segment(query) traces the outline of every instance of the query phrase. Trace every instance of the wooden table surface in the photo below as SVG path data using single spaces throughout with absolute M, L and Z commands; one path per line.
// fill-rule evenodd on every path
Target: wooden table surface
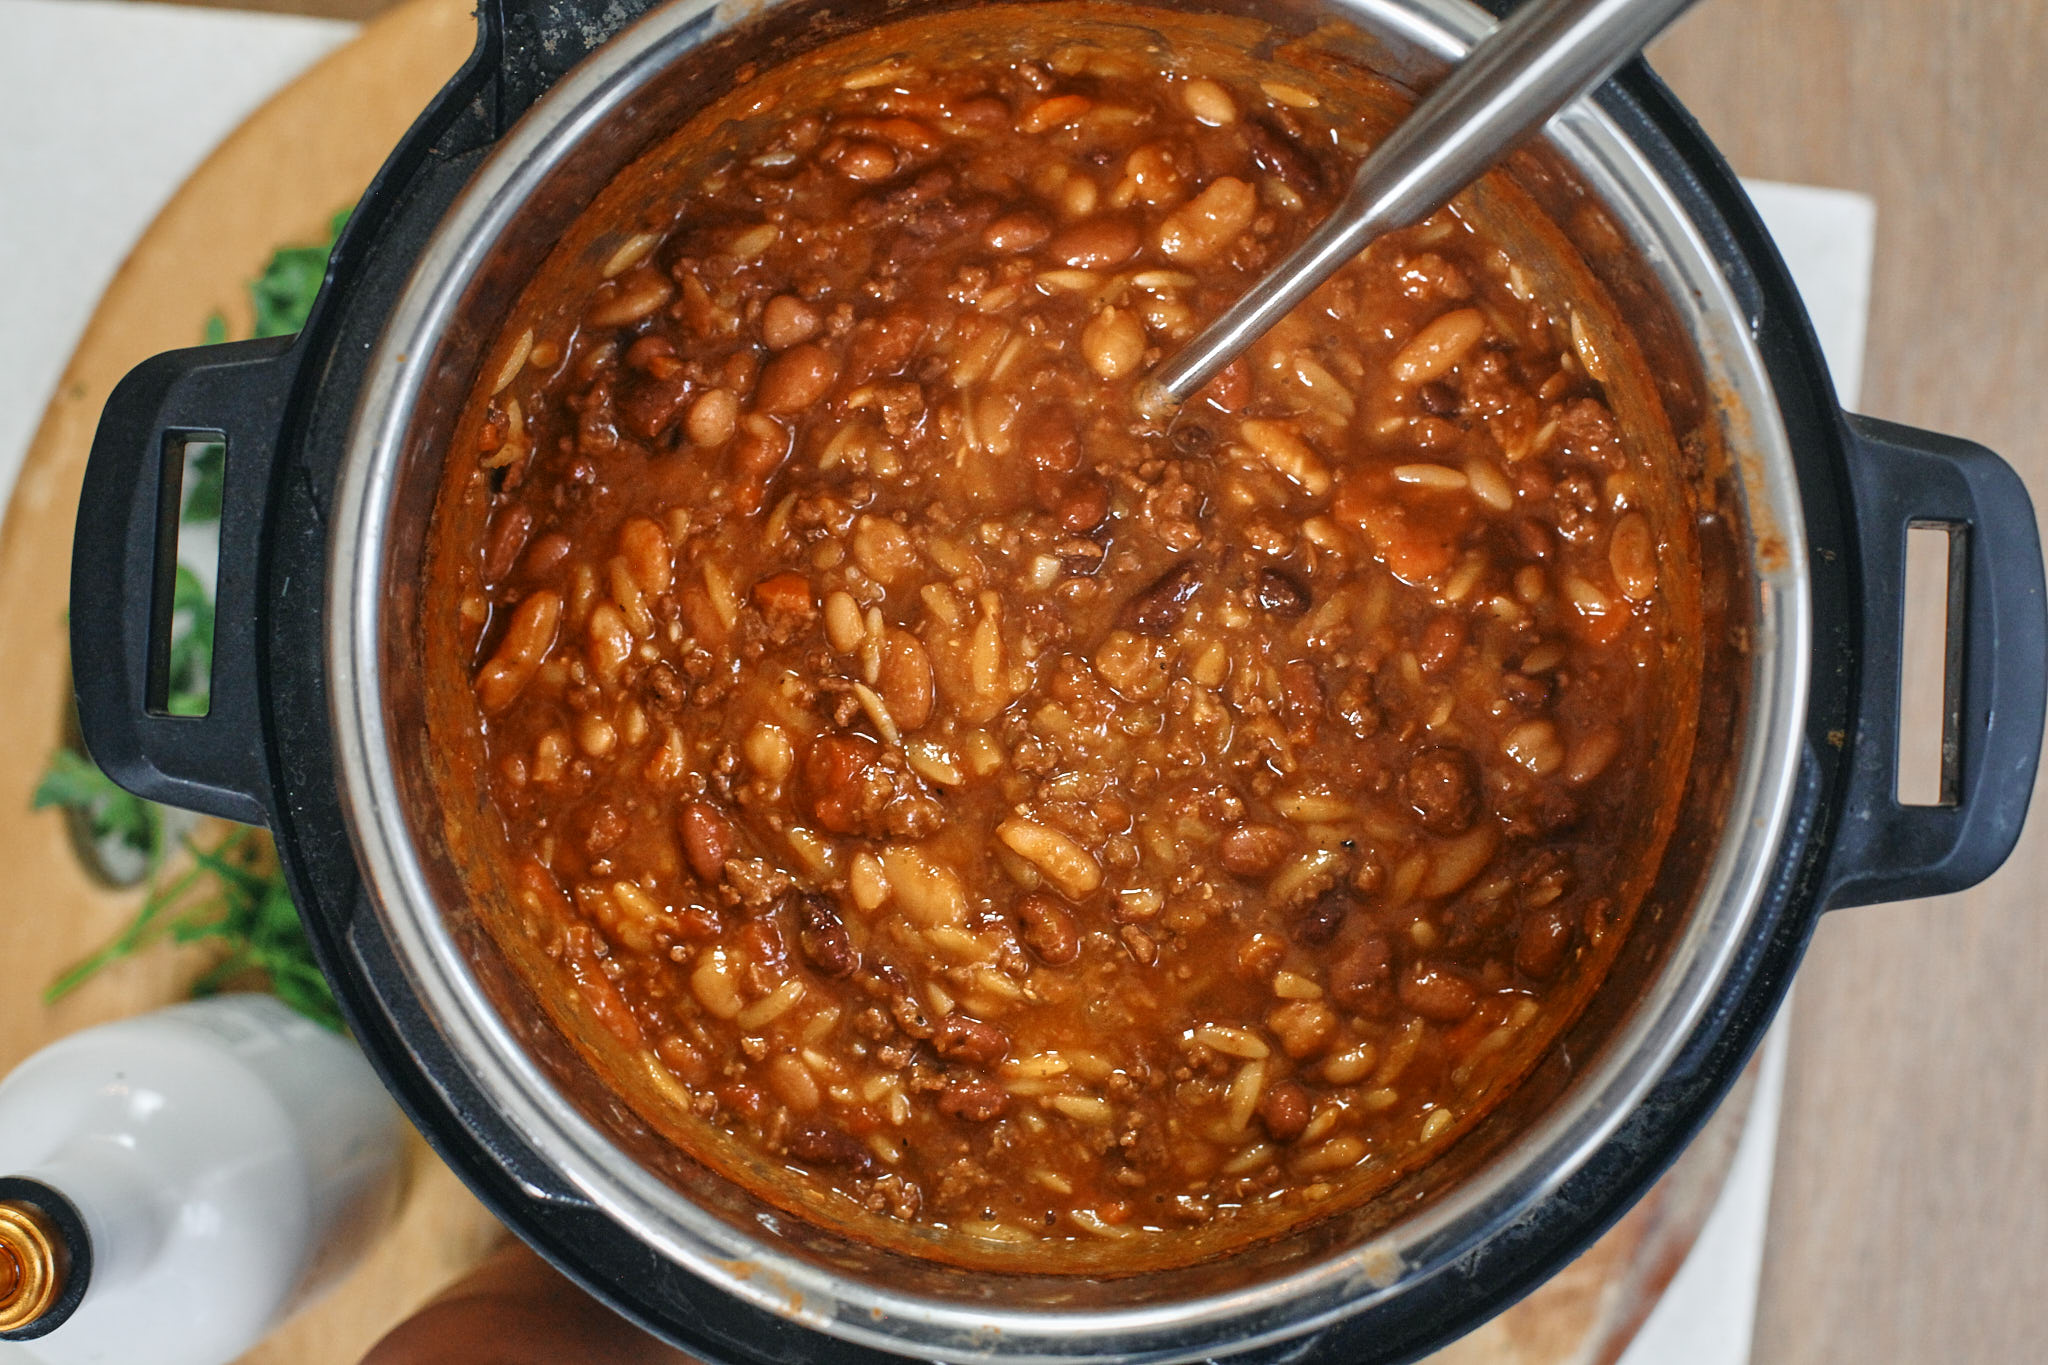
M 2048 1347 L 2048 1057 L 2048 916 L 2035 889 L 2048 880 L 2048 817 L 2035 820 L 2012 863 L 1980 889 L 1948 900 L 1845 911 L 1823 922 L 1799 978 L 1789 1080 L 1756 1343 L 1758 1365 L 2038 1362 Z M 1875 415 L 1968 436 L 2001 451 L 2041 498 L 2048 490 L 2048 36 L 2048 0 L 1709 0 L 1653 50 L 1653 61 L 1742 174 L 1855 189 L 1877 199 L 1877 253 L 1863 409 Z M 387 0 L 237 0 L 243 7 L 360 18 L 384 9 Z
M 2048 812 L 2037 810 L 2018 853 L 1991 881 L 1957 898 L 1839 912 L 1823 921 L 1798 980 L 1784 1118 L 1757 1336 L 1758 1364 L 2042 1361 L 2048 1349 L 2048 1075 L 2048 921 L 2040 889 L 2048 875 Z M 2048 495 L 2048 199 L 2048 4 L 2040 0 L 1708 0 L 1653 52 L 1653 61 L 1742 173 L 1861 190 L 1878 201 L 1876 260 L 1863 405 L 1871 414 L 1967 436 L 1995 448 L 2023 473 L 2038 504 Z

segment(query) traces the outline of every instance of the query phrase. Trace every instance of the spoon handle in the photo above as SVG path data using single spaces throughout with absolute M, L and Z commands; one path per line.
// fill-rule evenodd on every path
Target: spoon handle
M 1596 86 L 1689 6 L 1694 0 L 1528 0 L 1479 44 L 1367 157 L 1340 203 L 1304 241 L 1148 379 L 1145 406 L 1165 412 L 1177 407 L 1375 238 L 1428 216 L 1545 124 L 1559 109 Z

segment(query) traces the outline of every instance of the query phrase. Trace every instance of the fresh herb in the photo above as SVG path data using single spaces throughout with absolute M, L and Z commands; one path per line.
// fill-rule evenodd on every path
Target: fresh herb
M 145 868 L 154 867 L 163 853 L 164 826 L 162 809 L 121 789 L 88 758 L 72 748 L 62 747 L 55 751 L 32 797 L 32 809 L 63 808 L 79 812 L 95 839 L 117 843 L 139 857 Z
M 209 709 L 211 667 L 215 619 L 214 606 L 202 583 L 191 570 L 180 564 L 175 573 L 172 638 L 168 662 L 169 684 L 166 708 L 172 715 L 203 716 Z
M 53 1002 L 105 967 L 167 936 L 176 943 L 211 943 L 223 950 L 218 960 L 190 986 L 193 996 L 210 995 L 230 985 L 260 980 L 284 1002 L 315 1021 L 339 1030 L 341 1017 L 316 965 L 268 837 L 255 829 L 233 828 L 208 847 L 182 838 L 192 865 L 175 875 L 166 874 L 166 810 L 119 789 L 86 755 L 68 746 L 56 750 L 33 797 L 34 809 L 63 808 L 95 862 L 137 863 L 150 888 L 136 917 L 111 941 L 53 981 L 44 996 Z M 323 244 L 280 248 L 249 287 L 256 338 L 288 335 L 303 328 L 324 278 L 331 248 L 349 214 L 346 209 L 332 217 Z M 199 576 L 180 564 L 174 584 L 167 709 L 174 715 L 203 716 L 208 710 L 215 621 L 215 605 Z M 212 444 L 188 448 L 181 521 L 189 526 L 219 525 L 226 448 Z M 227 319 L 218 312 L 207 319 L 202 337 L 208 345 L 229 340 Z
M 164 938 L 180 944 L 218 943 L 226 952 L 189 987 L 194 998 L 210 995 L 247 980 L 260 978 L 282 1001 L 305 1016 L 338 1031 L 343 1023 L 329 988 L 318 969 L 268 839 L 258 829 L 233 830 L 209 849 L 184 841 L 194 864 L 181 874 L 153 886 L 137 914 L 117 937 L 55 979 L 44 992 L 45 1003 L 55 1002 L 104 967 Z
M 185 495 L 180 518 L 186 525 L 216 523 L 220 520 L 225 466 L 225 445 L 219 442 L 186 447 Z
M 282 248 L 275 252 L 263 273 L 249 287 L 254 313 L 254 338 L 264 338 L 291 335 L 303 329 L 326 272 L 331 251 L 351 211 L 344 208 L 330 219 L 326 240 L 318 245 Z
M 344 209 L 330 220 L 326 240 L 318 245 L 282 248 L 275 252 L 261 275 L 249 284 L 255 339 L 295 334 L 304 327 L 324 278 L 331 251 L 351 211 Z M 190 449 L 182 520 L 187 524 L 218 521 L 220 515 L 225 447 L 216 443 Z M 204 344 L 219 344 L 230 339 L 226 316 L 217 312 L 208 317 L 203 334 Z

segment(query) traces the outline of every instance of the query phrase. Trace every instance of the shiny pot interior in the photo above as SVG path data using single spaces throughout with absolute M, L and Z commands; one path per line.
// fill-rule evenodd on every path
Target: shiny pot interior
M 1682 818 L 1656 886 L 1607 982 L 1540 1071 L 1447 1156 L 1377 1199 L 1280 1239 L 1193 1267 L 1110 1280 L 970 1272 L 877 1249 L 793 1219 L 696 1163 L 652 1131 L 544 1018 L 481 921 L 438 814 L 431 776 L 417 756 L 426 702 L 419 672 L 421 566 L 448 436 L 512 299 L 576 214 L 637 154 L 727 88 L 735 69 L 784 59 L 865 25 L 952 5 L 779 3 L 733 13 L 679 0 L 605 45 L 509 133 L 431 240 L 372 358 L 335 508 L 327 658 L 346 810 L 378 912 L 432 1019 L 480 1088 L 557 1171 L 635 1238 L 737 1296 L 844 1338 L 934 1357 L 1179 1357 L 1297 1335 L 1398 1294 L 1495 1238 L 1586 1162 L 1652 1085 L 1695 1025 L 1745 939 L 1782 827 L 1803 716 L 1810 627 L 1801 517 L 1785 437 L 1753 342 L 1704 244 L 1640 154 L 1590 108 L 1568 112 L 1543 148 L 1518 156 L 1509 173 L 1567 235 L 1631 327 L 1695 481 L 1705 630 L 1700 730 Z M 1178 5 L 1190 11 L 1252 15 L 1412 88 L 1424 85 L 1489 22 L 1458 0 L 1334 0 L 1328 3 Z

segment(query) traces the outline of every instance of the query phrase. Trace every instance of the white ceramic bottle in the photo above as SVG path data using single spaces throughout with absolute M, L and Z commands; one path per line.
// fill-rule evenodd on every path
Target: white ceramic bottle
M 63 1365 L 225 1365 L 340 1274 L 388 1219 L 396 1203 L 404 1123 L 355 1047 L 267 996 L 232 995 L 181 1005 L 82 1032 L 35 1053 L 0 1084 L 0 1344 L 0 1361 Z

